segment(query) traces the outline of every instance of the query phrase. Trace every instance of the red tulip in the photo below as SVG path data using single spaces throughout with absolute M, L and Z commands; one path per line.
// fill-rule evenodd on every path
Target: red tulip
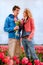
M 41 62 L 39 60 L 34 60 L 35 65 L 37 65 Z
M 32 65 L 31 61 L 30 63 L 29 61 L 28 65 Z
M 12 59 L 11 58 L 8 64 L 9 65 L 14 65 L 14 63 Z
M 17 56 L 14 56 L 13 59 L 15 62 L 17 58 Z
M 8 64 L 10 60 L 10 57 L 8 56 L 6 56 L 3 60 L 4 63 Z
M 1 60 L 4 59 L 4 53 L 0 52 L 0 58 Z
M 28 62 L 28 58 L 24 57 L 22 60 L 22 64 L 27 64 Z
M 19 64 L 20 63 L 19 59 L 16 59 L 16 64 Z
M 43 62 L 40 62 L 40 65 L 43 65 Z

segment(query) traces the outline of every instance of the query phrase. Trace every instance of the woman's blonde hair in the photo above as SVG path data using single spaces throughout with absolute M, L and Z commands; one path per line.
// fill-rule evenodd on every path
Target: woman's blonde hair
M 25 14 L 26 12 L 27 17 L 30 17 L 31 19 L 32 15 L 32 14 L 30 10 L 26 8 L 24 11 Z

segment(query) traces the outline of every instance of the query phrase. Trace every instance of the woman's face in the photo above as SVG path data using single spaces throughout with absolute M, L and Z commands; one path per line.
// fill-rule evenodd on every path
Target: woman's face
M 25 12 L 23 12 L 23 17 L 26 17 L 27 16 Z

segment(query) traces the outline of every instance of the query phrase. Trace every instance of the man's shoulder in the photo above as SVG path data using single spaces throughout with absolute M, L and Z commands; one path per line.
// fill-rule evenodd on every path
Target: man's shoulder
M 10 14 L 6 17 L 9 18 L 14 18 L 14 15 L 12 14 Z
M 6 18 L 6 20 L 13 20 L 14 19 L 14 15 L 13 14 L 9 14 Z

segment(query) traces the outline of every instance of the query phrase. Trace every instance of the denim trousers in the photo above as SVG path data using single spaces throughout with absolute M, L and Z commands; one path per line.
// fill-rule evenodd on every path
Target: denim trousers
M 23 38 L 22 40 L 22 44 L 24 47 L 24 48 L 26 55 L 30 60 L 31 56 L 33 59 L 34 60 L 38 59 L 38 56 L 36 54 L 33 42 L 33 40 L 29 41 L 29 40 L 26 39 L 28 38 Z

